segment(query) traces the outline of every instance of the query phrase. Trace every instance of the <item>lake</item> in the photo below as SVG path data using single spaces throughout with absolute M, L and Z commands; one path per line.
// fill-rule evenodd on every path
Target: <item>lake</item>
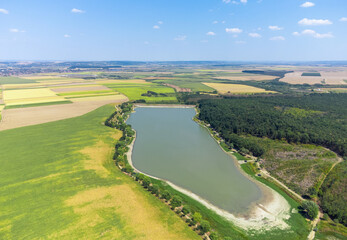
M 171 182 L 176 185 L 192 192 L 219 208 L 234 214 L 245 213 L 253 203 L 261 199 L 262 192 L 258 185 L 241 173 L 233 158 L 222 150 L 206 129 L 192 120 L 196 113 L 193 108 L 161 108 L 141 107 L 135 109 L 135 112 L 131 114 L 127 122 L 136 130 L 136 139 L 134 145 L 132 156 L 132 161 L 135 168 L 142 172 Z

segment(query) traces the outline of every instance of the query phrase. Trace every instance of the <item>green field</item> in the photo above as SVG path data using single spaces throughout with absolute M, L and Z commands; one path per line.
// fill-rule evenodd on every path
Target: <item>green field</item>
M 0 77 L 0 84 L 16 84 L 31 83 L 35 83 L 36 81 L 34 80 L 26 79 L 15 77 Z
M 122 83 L 120 84 L 103 84 L 107 87 L 112 89 L 125 95 L 129 98 L 130 101 L 138 100 L 142 99 L 149 103 L 158 103 L 162 102 L 169 103 L 176 103 L 177 101 L 176 95 L 174 89 L 172 88 L 161 86 L 157 84 L 152 83 L 148 84 L 139 84 L 141 83 L 131 84 L 132 83 L 126 84 Z M 147 93 L 147 91 L 152 91 L 158 93 L 166 94 L 168 96 L 161 96 L 161 95 L 156 97 L 152 96 L 150 97 L 141 95 Z
M 102 125 L 104 121 L 113 111 L 115 107 L 108 105 L 80 117 L 27 127 L 2 131 L 0 133 L 0 165 L 0 239 L 201 239 L 166 206 L 139 185 L 118 170 L 112 161 L 113 147 L 116 141 L 120 136 L 120 132 Z

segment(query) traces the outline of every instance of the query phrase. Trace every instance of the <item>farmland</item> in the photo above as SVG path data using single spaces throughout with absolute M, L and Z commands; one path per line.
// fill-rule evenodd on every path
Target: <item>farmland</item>
M 0 239 L 36 239 L 40 238 L 51 239 L 70 239 L 97 238 L 112 239 L 116 237 L 122 239 L 200 239 L 197 235 L 192 231 L 170 210 L 153 196 L 116 169 L 111 157 L 115 141 L 120 137 L 120 133 L 116 130 L 103 126 L 101 121 L 113 111 L 113 106 L 106 106 L 80 117 L 17 129 L 9 130 L 0 132 L 0 155 L 7 158 L 2 158 L 0 198 L 0 204 L 2 208 L 0 215 Z
M 223 94 L 245 94 L 264 93 L 275 93 L 272 91 L 266 91 L 266 90 L 250 86 L 238 84 L 232 84 L 214 83 L 203 83 L 206 85 L 217 90 L 218 93 Z

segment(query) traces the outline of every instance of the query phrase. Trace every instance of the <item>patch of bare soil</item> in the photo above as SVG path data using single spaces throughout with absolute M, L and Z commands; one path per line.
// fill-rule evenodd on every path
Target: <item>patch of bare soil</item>
M 170 84 L 163 84 L 166 86 L 173 88 L 178 92 L 192 92 L 192 90 L 188 88 L 182 88 L 178 86 Z

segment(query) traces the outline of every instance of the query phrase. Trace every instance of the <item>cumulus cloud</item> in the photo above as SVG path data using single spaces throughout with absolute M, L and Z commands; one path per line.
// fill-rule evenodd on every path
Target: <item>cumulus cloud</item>
M 155 26 L 154 24 L 153 29 L 160 29 L 160 26 L 156 25 Z
M 206 35 L 211 36 L 217 35 L 213 32 L 211 31 L 209 32 L 207 32 Z
M 13 28 L 9 30 L 9 31 L 13 33 L 17 33 L 20 32 L 19 29 Z
M 286 39 L 282 36 L 276 36 L 271 38 L 270 39 L 270 40 L 275 41 L 283 41 Z
M 163 24 L 163 21 L 158 21 L 158 25 L 159 23 L 160 25 Z
M 313 2 L 306 2 L 302 4 L 299 6 L 305 8 L 316 6 L 315 5 Z
M 1 9 L 0 7 L 0 13 L 7 14 L 9 14 L 9 11 L 5 9 Z
M 228 33 L 231 33 L 238 34 L 242 32 L 244 30 L 237 28 L 227 28 L 224 30 Z
M 342 19 L 341 17 L 339 21 L 343 22 L 347 22 L 347 17 L 342 17 Z
M 240 0 L 240 2 L 233 0 L 234 1 L 230 0 L 222 0 L 224 3 L 229 4 L 227 3 L 237 4 L 244 3 L 244 4 L 248 2 L 247 0 Z
M 218 21 L 214 21 L 211 23 L 215 24 L 218 24 Z
M 180 35 L 176 37 L 173 39 L 176 41 L 182 41 L 186 40 L 187 36 L 183 35 Z
M 271 26 L 271 24 L 268 28 L 271 30 L 276 31 L 281 30 L 284 28 L 277 26 Z
M 241 3 L 247 3 L 247 0 L 240 0 Z
M 74 8 L 70 11 L 73 13 L 85 13 L 85 11 L 80 9 Z
M 68 34 L 65 34 L 64 37 L 66 38 L 70 38 L 72 36 Z
M 246 42 L 244 41 L 237 41 L 234 43 L 239 44 L 246 44 Z
M 300 34 L 299 32 L 295 32 L 292 34 L 296 36 L 305 35 L 309 36 L 319 39 L 327 38 L 331 38 L 335 37 L 331 34 L 333 33 L 324 33 L 322 34 L 310 29 L 307 29 L 303 30 Z
M 332 24 L 332 22 L 330 20 L 326 19 L 311 19 L 305 18 L 303 19 L 298 22 L 300 25 L 311 26 L 328 25 Z
M 249 36 L 253 38 L 259 38 L 262 36 L 260 34 L 256 33 L 249 33 Z

